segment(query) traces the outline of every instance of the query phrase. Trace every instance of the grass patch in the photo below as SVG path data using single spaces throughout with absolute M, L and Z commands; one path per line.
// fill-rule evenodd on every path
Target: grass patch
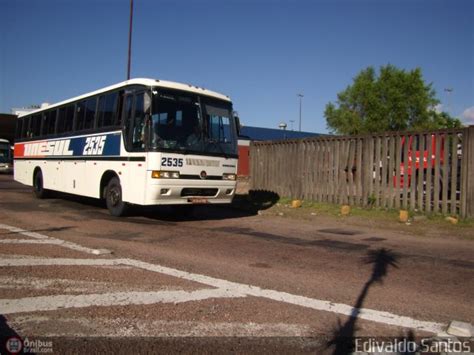
M 264 214 L 284 216 L 291 218 L 310 220 L 320 217 L 334 219 L 334 223 L 391 229 L 425 237 L 436 236 L 446 237 L 451 236 L 465 239 L 474 240 L 474 219 L 459 219 L 457 224 L 452 224 L 446 220 L 446 216 L 440 214 L 434 215 L 423 215 L 413 211 L 409 211 L 410 219 L 408 223 L 401 223 L 399 220 L 399 210 L 373 207 L 365 207 L 351 206 L 351 210 L 349 215 L 341 215 L 341 205 L 329 203 L 324 203 L 306 200 L 303 199 L 301 208 L 291 208 L 292 198 L 283 197 L 278 200 L 276 204 L 265 212 Z
M 398 210 L 390 210 L 377 208 L 373 207 L 369 208 L 365 208 L 356 206 L 351 206 L 351 211 L 350 215 L 370 218 L 379 217 L 388 217 L 392 218 L 398 216 Z M 329 203 L 324 203 L 312 201 L 304 200 L 301 207 L 303 209 L 318 212 L 322 214 L 327 214 L 333 216 L 341 216 L 341 205 Z M 278 204 L 282 205 L 286 207 L 290 207 L 291 205 L 292 199 L 284 197 L 279 199 Z
M 446 216 L 440 214 L 434 215 L 424 215 L 413 211 L 409 211 L 410 218 L 408 223 L 400 223 L 399 218 L 399 210 L 394 209 L 378 208 L 374 206 L 363 207 L 351 206 L 350 215 L 341 215 L 341 205 L 337 204 L 317 202 L 309 200 L 303 200 L 300 208 L 292 208 L 292 198 L 279 196 L 273 192 L 265 191 L 250 191 L 245 195 L 239 195 L 234 199 L 233 206 L 248 213 L 272 216 L 283 216 L 288 218 L 312 221 L 318 221 L 318 218 L 323 218 L 325 222 L 329 221 L 333 223 L 350 226 L 356 226 L 379 229 L 389 229 L 399 232 L 424 237 L 455 237 L 474 241 L 474 219 L 459 219 L 457 224 L 452 224 L 446 220 Z

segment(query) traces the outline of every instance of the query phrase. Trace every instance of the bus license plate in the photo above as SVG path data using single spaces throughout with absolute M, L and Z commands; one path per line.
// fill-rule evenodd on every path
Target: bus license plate
M 194 204 L 206 204 L 208 203 L 208 199 L 206 198 L 191 198 L 187 200 L 189 201 L 187 202 L 190 202 Z

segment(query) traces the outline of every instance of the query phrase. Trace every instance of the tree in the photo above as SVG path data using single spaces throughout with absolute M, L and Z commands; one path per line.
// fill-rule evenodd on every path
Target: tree
M 462 127 L 459 119 L 453 118 L 445 112 L 439 113 L 434 109 L 439 103 L 431 83 L 427 85 L 423 79 L 421 69 L 417 68 L 410 71 L 406 71 L 389 64 L 381 67 L 378 75 L 373 67 L 369 67 L 359 73 L 354 79 L 353 84 L 338 94 L 336 104 L 330 103 L 326 104 L 325 115 L 329 130 L 333 133 L 350 135 L 355 134 L 373 133 L 387 131 L 432 129 Z

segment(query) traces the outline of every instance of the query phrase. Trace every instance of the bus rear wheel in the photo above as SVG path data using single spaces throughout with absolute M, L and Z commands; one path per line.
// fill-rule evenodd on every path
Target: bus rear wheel
M 109 211 L 112 216 L 120 217 L 125 215 L 128 209 L 128 205 L 123 201 L 122 196 L 122 190 L 121 186 L 120 181 L 117 177 L 113 177 L 107 185 L 105 197 L 106 201 L 106 205 Z
M 34 194 L 38 199 L 42 199 L 46 198 L 48 194 L 48 190 L 44 189 L 43 182 L 43 177 L 42 172 L 43 171 L 39 170 L 35 173 L 33 180 L 33 190 Z

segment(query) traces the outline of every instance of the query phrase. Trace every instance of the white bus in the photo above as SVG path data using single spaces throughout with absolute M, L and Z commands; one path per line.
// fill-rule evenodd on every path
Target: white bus
M 210 203 L 230 203 L 235 193 L 236 182 L 238 118 L 234 117 L 231 100 L 227 96 L 191 85 L 152 79 L 133 79 L 40 109 L 19 117 L 17 126 L 14 150 L 14 179 L 32 187 L 37 198 L 44 198 L 52 190 L 84 196 L 105 199 L 107 207 L 113 216 L 125 215 L 128 205 L 188 205 Z

